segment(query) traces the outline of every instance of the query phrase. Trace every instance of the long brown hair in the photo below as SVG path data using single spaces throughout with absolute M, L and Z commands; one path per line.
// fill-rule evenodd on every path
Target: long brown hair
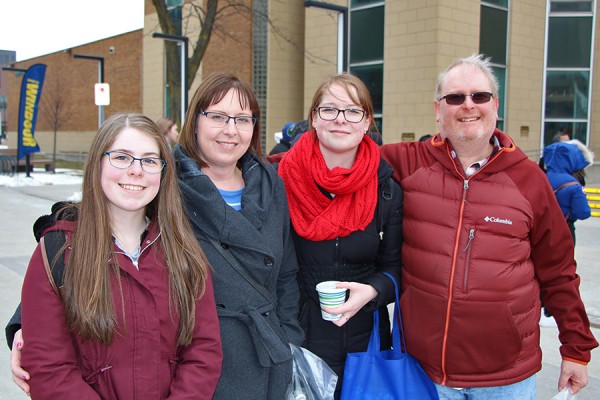
M 105 344 L 111 343 L 116 327 L 116 318 L 110 282 L 111 272 L 119 279 L 119 267 L 113 254 L 114 245 L 107 199 L 101 187 L 100 178 L 103 153 L 109 150 L 119 133 L 126 127 L 138 129 L 156 141 L 160 150 L 160 157 L 168 163 L 161 173 L 160 186 L 157 196 L 146 206 L 146 215 L 151 219 L 157 219 L 161 232 L 160 245 L 167 263 L 169 278 L 171 307 L 177 311 L 180 319 L 178 345 L 188 345 L 191 341 L 195 324 L 195 300 L 204 294 L 209 264 L 195 237 L 184 211 L 175 173 L 174 164 L 168 144 L 153 121 L 141 114 L 115 114 L 106 120 L 93 138 L 84 170 L 82 201 L 78 205 L 78 223 L 71 243 L 72 250 L 66 264 L 63 296 L 69 328 L 85 339 L 92 339 Z
M 158 126 L 161 133 L 165 136 L 167 136 L 169 132 L 174 125 L 176 125 L 175 122 L 169 119 L 162 117 L 160 117 L 156 122 L 157 126 Z
M 260 110 L 258 101 L 251 87 L 246 83 L 242 81 L 235 76 L 230 74 L 219 73 L 210 76 L 202 82 L 196 91 L 190 103 L 185 123 L 180 134 L 179 141 L 180 145 L 186 150 L 188 156 L 196 161 L 201 168 L 208 166 L 201 158 L 197 137 L 202 132 L 197 132 L 197 124 L 199 113 L 205 110 L 212 105 L 221 101 L 227 94 L 232 89 L 237 92 L 239 103 L 242 108 L 249 108 L 253 117 L 257 120 L 253 129 L 253 134 L 249 148 L 249 150 L 257 154 L 262 160 L 262 152 L 260 142 Z

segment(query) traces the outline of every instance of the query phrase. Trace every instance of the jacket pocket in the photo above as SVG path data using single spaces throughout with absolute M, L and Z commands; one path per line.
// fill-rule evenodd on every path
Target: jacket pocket
M 84 381 L 90 385 L 95 392 L 99 395 L 102 400 L 118 400 L 119 398 L 115 390 L 111 374 L 112 367 L 110 364 L 105 366 L 101 367 L 87 376 L 84 377 Z
M 468 292 L 468 282 L 470 263 L 470 259 L 473 243 L 475 236 L 475 229 L 471 228 L 469 232 L 469 237 L 468 242 L 463 251 L 465 254 L 465 265 L 464 269 L 463 288 L 463 292 L 466 293 Z
M 522 348 L 522 342 L 510 310 L 507 304 L 502 302 L 484 302 L 472 300 L 452 300 L 449 317 L 447 336 L 445 329 L 447 306 L 447 298 L 429 293 L 413 287 L 408 287 L 401 297 L 401 305 L 408 352 L 419 360 L 428 373 L 442 379 L 442 362 L 448 375 L 469 375 L 496 372 L 505 368 L 516 360 Z M 445 358 L 443 356 L 443 347 L 446 342 Z
M 505 369 L 516 361 L 522 349 L 522 341 L 514 321 L 512 313 L 505 302 L 485 302 L 469 300 L 453 300 L 448 329 L 446 360 L 446 369 L 448 376 L 454 373 L 464 375 L 498 372 Z
M 411 286 L 408 286 L 400 298 L 404 331 L 406 339 L 407 352 L 418 359 L 418 360 L 430 375 L 441 377 L 442 373 L 441 366 L 441 359 L 444 329 L 444 316 L 446 308 L 445 298 L 422 291 Z

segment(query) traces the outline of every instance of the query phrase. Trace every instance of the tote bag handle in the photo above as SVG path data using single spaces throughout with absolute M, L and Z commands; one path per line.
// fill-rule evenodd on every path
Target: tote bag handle
M 383 272 L 383 274 L 390 278 L 394 284 L 395 292 L 394 317 L 393 315 L 392 342 L 394 352 L 399 353 L 403 353 L 407 351 L 403 326 L 402 315 L 400 308 L 399 289 L 398 285 L 394 276 L 387 272 Z M 377 338 L 379 342 L 379 333 L 377 330 Z M 378 322 L 378 314 L 377 316 L 377 324 Z

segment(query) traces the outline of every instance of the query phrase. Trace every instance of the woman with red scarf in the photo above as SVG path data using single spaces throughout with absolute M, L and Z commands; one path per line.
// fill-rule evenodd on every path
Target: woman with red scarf
M 340 393 L 344 366 L 347 353 L 366 351 L 373 324 L 373 311 L 378 308 L 382 314 L 380 326 L 382 346 L 389 348 L 391 344 L 389 320 L 386 305 L 394 300 L 394 284 L 381 272 L 390 272 L 399 282 L 400 276 L 402 233 L 402 193 L 400 188 L 391 178 L 393 171 L 387 163 L 380 159 L 378 147 L 367 133 L 372 129 L 377 130 L 373 120 L 373 106 L 368 90 L 360 79 L 349 74 L 340 74 L 329 78 L 316 90 L 309 113 L 309 129 L 280 161 L 278 171 L 285 184 L 299 265 L 299 278 L 301 294 L 300 323 L 306 334 L 305 346 L 325 360 L 338 375 L 337 399 Z M 350 290 L 346 303 L 334 309 L 324 308 L 327 312 L 343 315 L 336 321 L 323 320 L 315 286 L 320 282 L 329 280 L 342 281 L 336 286 Z

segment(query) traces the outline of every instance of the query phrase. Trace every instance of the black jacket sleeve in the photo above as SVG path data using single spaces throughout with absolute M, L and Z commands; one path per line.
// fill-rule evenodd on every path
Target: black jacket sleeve
M 21 305 L 19 304 L 13 315 L 9 321 L 5 329 L 5 335 L 9 349 L 13 350 L 12 349 L 12 345 L 14 340 L 14 336 L 17 331 L 21 328 Z

